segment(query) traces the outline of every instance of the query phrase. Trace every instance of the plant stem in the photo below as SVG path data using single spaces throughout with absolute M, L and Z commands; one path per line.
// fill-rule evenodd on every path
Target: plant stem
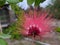
M 0 34 L 2 34 L 2 30 L 1 19 L 0 22 Z

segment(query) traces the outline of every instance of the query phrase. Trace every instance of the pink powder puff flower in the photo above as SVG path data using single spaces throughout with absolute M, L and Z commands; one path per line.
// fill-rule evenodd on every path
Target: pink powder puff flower
M 51 23 L 53 19 L 51 17 L 53 16 L 51 15 L 48 16 L 48 12 L 44 11 L 38 13 L 35 9 L 32 15 L 30 14 L 25 13 L 24 17 L 25 15 L 25 21 L 23 25 L 23 26 L 25 29 L 24 31 L 23 29 L 23 33 L 22 31 L 23 35 L 30 36 L 35 36 L 33 37 L 38 36 L 42 36 L 46 34 L 48 33 L 46 32 L 49 32 L 54 29 L 50 28 L 52 27 L 51 24 Z

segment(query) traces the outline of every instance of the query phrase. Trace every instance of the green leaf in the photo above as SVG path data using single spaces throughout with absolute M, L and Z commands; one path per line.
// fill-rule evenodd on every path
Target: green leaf
M 2 39 L 0 39 L 0 45 L 8 45 L 6 41 Z
M 12 37 L 10 36 L 12 35 L 4 34 L 0 34 L 0 38 L 5 39 Z
M 46 0 L 35 0 L 35 6 L 40 6 L 38 5 Z
M 19 2 L 22 2 L 24 0 L 19 0 Z
M 13 9 L 16 14 L 16 11 L 19 11 L 21 9 L 17 6 L 19 5 L 14 4 L 10 4 L 12 9 Z
M 16 4 L 23 1 L 24 0 L 7 0 L 8 3 L 12 4 Z
M 30 5 L 30 7 L 35 0 L 27 0 L 28 5 Z
M 55 30 L 58 32 L 60 32 L 60 27 L 57 27 Z
M 5 4 L 6 0 L 0 0 L 0 6 L 3 6 Z

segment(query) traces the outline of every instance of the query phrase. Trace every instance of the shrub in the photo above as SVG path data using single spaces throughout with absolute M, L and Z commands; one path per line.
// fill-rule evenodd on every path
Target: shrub
M 16 23 L 12 23 L 9 27 L 3 30 L 4 33 L 7 34 L 11 35 L 11 39 L 20 39 L 22 36 L 19 32 L 16 27 Z

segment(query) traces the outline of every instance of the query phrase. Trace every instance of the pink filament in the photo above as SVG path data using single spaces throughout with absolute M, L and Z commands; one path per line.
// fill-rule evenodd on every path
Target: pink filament
M 48 12 L 45 11 L 42 13 L 40 12 L 40 14 L 38 14 L 36 10 L 34 10 L 33 15 L 31 16 L 31 17 L 28 17 L 30 15 L 25 13 L 24 17 L 25 16 L 26 19 L 23 25 L 23 26 L 25 29 L 23 32 L 24 35 L 29 35 L 30 34 L 31 35 L 33 33 L 33 31 L 36 31 L 36 33 L 37 35 L 40 35 L 40 36 L 45 35 L 47 32 L 50 32 L 53 29 L 51 28 L 52 27 L 50 23 L 52 22 L 52 20 L 51 17 L 52 15 L 51 15 L 47 17 L 48 14 Z M 34 16 L 32 17 L 32 16 Z M 30 33 L 31 33 L 31 34 Z

